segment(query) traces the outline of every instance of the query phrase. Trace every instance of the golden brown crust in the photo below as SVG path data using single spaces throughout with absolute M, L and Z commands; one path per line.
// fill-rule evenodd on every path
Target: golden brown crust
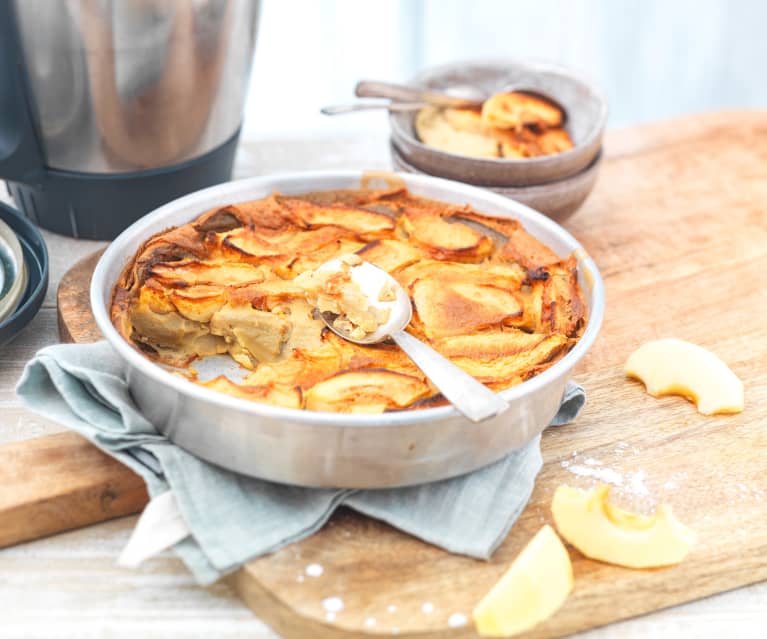
M 198 358 L 227 353 L 250 372 L 240 384 L 221 377 L 202 382 L 187 374 L 192 381 L 222 393 L 279 406 L 345 412 L 375 412 L 441 405 L 445 400 L 399 348 L 390 343 L 364 347 L 344 341 L 324 328 L 294 277 L 334 257 L 354 253 L 390 272 L 405 287 L 414 303 L 414 316 L 409 330 L 494 389 L 505 389 L 545 370 L 570 350 L 585 327 L 586 309 L 578 282 L 575 257 L 561 258 L 529 234 L 518 221 L 486 217 L 467 206 L 460 207 L 414 197 L 401 187 L 384 191 L 356 190 L 317 193 L 287 197 L 276 194 L 262 200 L 228 205 L 208 211 L 189 224 L 159 233 L 146 241 L 122 273 L 112 295 L 111 318 L 119 333 L 145 356 L 168 365 L 185 368 Z

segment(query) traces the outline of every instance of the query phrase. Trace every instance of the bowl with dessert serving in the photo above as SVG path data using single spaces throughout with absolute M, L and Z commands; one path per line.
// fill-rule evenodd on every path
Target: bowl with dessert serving
M 416 112 L 390 112 L 391 141 L 395 153 L 414 171 L 485 187 L 516 188 L 553 184 L 592 169 L 599 155 L 607 117 L 607 103 L 598 90 L 569 70 L 549 63 L 501 60 L 458 63 L 425 70 L 413 79 L 411 85 L 458 94 L 467 89 L 488 97 L 481 108 L 442 108 L 428 107 Z
M 483 189 L 422 175 L 333 171 L 267 176 L 218 185 L 173 201 L 136 222 L 108 247 L 94 272 L 90 299 L 98 327 L 126 365 L 131 393 L 143 413 L 177 445 L 217 465 L 252 476 L 295 485 L 370 488 L 408 485 L 457 476 L 495 461 L 539 435 L 557 411 L 572 369 L 592 345 L 603 319 L 604 291 L 597 267 L 576 240 L 552 220 L 522 204 Z M 510 404 L 507 412 L 475 424 L 456 411 L 394 344 L 359 345 L 348 342 L 326 329 L 299 284 L 304 275 L 331 259 L 351 255 L 384 269 L 404 287 L 413 302 L 413 318 L 408 330 L 503 397 Z

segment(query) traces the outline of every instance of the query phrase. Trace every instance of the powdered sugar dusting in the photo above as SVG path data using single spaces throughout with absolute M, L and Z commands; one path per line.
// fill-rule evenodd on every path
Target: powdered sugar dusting
M 323 599 L 322 604 L 324 609 L 329 613 L 336 613 L 341 612 L 344 608 L 344 603 L 342 599 L 338 597 L 330 597 Z
M 640 471 L 634 472 L 629 475 L 629 486 L 632 493 L 639 496 L 649 496 L 649 490 L 644 483 L 647 474 L 641 470 Z
M 460 627 L 466 625 L 468 621 L 466 615 L 459 613 L 453 613 L 448 619 L 448 627 Z
M 624 483 L 624 479 L 622 474 L 610 468 L 593 467 L 576 464 L 568 464 L 565 468 L 572 474 L 584 477 L 590 477 L 602 482 L 621 487 Z

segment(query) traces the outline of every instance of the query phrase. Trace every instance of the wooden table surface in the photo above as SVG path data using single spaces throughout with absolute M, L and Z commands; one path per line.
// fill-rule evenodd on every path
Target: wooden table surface
M 136 518 L 127 518 L 25 544 L 0 551 L 0 635 L 3 639 L 56 637 L 60 639 L 98 637 L 128 638 L 245 637 L 273 639 L 277 636 L 255 618 L 223 584 L 203 589 L 196 586 L 180 561 L 168 551 L 136 570 L 116 568 L 115 560 L 127 540 Z M 767 586 L 766 582 L 578 635 L 582 639 L 657 637 L 763 637 L 767 611 Z M 67 238 L 44 232 L 51 259 L 51 281 L 45 304 L 36 319 L 15 341 L 0 351 L 0 444 L 61 431 L 61 427 L 24 410 L 12 391 L 25 363 L 39 348 L 58 341 L 54 292 L 62 275 L 74 262 L 98 248 L 102 243 Z M 384 128 L 380 128 L 363 137 L 302 140 L 266 139 L 245 143 L 238 154 L 236 178 L 278 171 L 326 168 L 389 168 Z

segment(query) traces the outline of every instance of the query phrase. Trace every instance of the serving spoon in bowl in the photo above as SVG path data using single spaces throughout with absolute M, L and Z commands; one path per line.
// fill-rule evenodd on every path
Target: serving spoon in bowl
M 340 115 L 360 111 L 386 109 L 392 112 L 400 112 L 417 111 L 427 106 L 433 106 L 445 108 L 468 108 L 481 109 L 483 104 L 490 96 L 475 86 L 467 85 L 453 85 L 443 90 L 427 89 L 392 83 L 368 80 L 362 80 L 355 86 L 356 97 L 389 99 L 389 102 L 362 102 L 347 104 L 325 106 L 319 110 L 325 115 Z M 517 83 L 504 86 L 498 93 L 523 93 L 556 106 L 561 111 L 563 123 L 567 118 L 567 111 L 552 97 L 529 86 Z
M 508 403 L 501 397 L 426 344 L 405 331 L 412 318 L 412 304 L 404 288 L 389 273 L 370 263 L 364 261 L 350 268 L 350 278 L 361 289 L 369 305 L 389 310 L 388 320 L 374 331 L 360 338 L 353 337 L 346 331 L 336 326 L 337 315 L 326 311 L 319 314 L 326 326 L 338 336 L 351 342 L 363 345 L 373 345 L 391 339 L 405 352 L 416 365 L 433 383 L 448 401 L 471 421 L 476 423 L 503 413 L 509 408 Z M 318 267 L 317 272 L 342 270 L 342 259 L 336 258 Z M 393 300 L 383 301 L 379 300 L 382 289 L 393 292 Z
M 451 87 L 445 91 L 425 90 L 405 85 L 375 81 L 363 80 L 358 83 L 355 89 L 355 95 L 359 97 L 388 99 L 388 102 L 360 102 L 352 104 L 334 105 L 323 107 L 320 112 L 326 115 L 339 115 L 359 111 L 385 109 L 394 112 L 416 111 L 431 105 L 442 107 L 465 108 L 480 108 L 486 97 L 479 89 L 468 85 Z

